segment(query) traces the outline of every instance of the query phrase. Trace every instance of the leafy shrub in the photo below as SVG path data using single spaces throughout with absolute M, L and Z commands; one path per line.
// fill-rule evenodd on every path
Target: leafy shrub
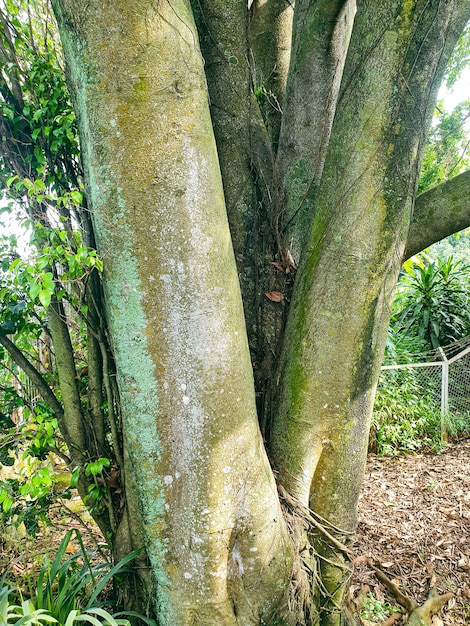
M 430 449 L 435 450 L 442 446 L 441 423 L 440 411 L 429 400 L 430 394 L 425 391 L 416 378 L 413 371 L 405 370 L 397 370 L 394 376 L 388 376 L 387 381 L 383 378 L 377 394 L 374 410 L 373 425 L 375 430 L 377 450 L 379 454 L 389 455 L 399 452 L 414 452 L 420 449 Z
M 404 264 L 404 270 L 398 285 L 392 322 L 396 335 L 407 341 L 410 336 L 424 340 L 431 349 L 447 345 L 464 337 L 470 332 L 470 300 L 469 295 L 470 267 L 459 261 L 455 262 L 452 256 L 445 260 L 438 259 L 431 262 L 425 257 L 419 257 Z
M 12 593 L 9 587 L 5 585 L 0 588 L 0 622 L 2 625 L 29 626 L 41 626 L 44 624 L 57 624 L 60 626 L 72 626 L 77 622 L 87 622 L 95 626 L 107 625 L 112 626 L 130 626 L 129 620 L 121 618 L 116 618 L 104 609 L 98 608 L 92 608 L 82 612 L 78 610 L 73 610 L 68 613 L 64 622 L 58 620 L 45 609 L 36 608 L 32 600 L 22 600 L 20 605 L 10 603 L 10 594 Z
M 9 597 L 13 592 L 5 583 L 0 582 L 0 623 L 9 624 L 36 624 L 51 623 L 63 626 L 72 626 L 77 622 L 87 622 L 96 626 L 107 624 L 111 626 L 131 626 L 128 617 L 134 616 L 150 626 L 156 626 L 155 621 L 134 612 L 121 612 L 112 614 L 109 610 L 111 602 L 100 599 L 106 587 L 118 576 L 126 573 L 125 566 L 137 556 L 141 550 L 136 550 L 125 557 L 116 565 L 106 562 L 92 564 L 93 553 L 89 553 L 84 546 L 79 532 L 70 530 L 65 535 L 52 562 L 46 561 L 36 578 L 30 578 L 27 592 L 30 598 L 18 604 L 11 603 Z M 80 546 L 80 551 L 63 560 L 74 531 Z M 15 594 L 21 598 L 21 592 Z
M 426 383 L 420 380 L 415 370 L 399 369 L 392 372 L 388 371 L 386 375 L 382 374 L 375 402 L 373 418 L 373 432 L 375 436 L 375 447 L 378 454 L 391 455 L 401 452 L 415 452 L 419 450 L 435 451 L 443 447 L 443 433 L 453 436 L 463 432 L 470 432 L 470 414 L 448 413 L 443 415 L 433 399 L 436 393 L 436 381 L 430 380 Z

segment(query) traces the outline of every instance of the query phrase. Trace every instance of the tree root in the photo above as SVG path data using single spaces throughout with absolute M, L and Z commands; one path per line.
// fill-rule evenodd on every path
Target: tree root
M 288 507 L 292 510 L 296 512 L 310 525 L 322 533 L 330 543 L 340 551 L 351 557 L 353 556 L 353 551 L 344 544 L 335 538 L 325 527 L 319 520 L 314 517 L 315 513 L 301 504 L 297 499 L 290 495 L 284 487 L 279 484 L 278 487 L 278 491 L 281 499 L 284 500 Z M 336 530 L 343 535 L 351 535 L 351 532 L 337 529 Z
M 432 616 L 439 612 L 446 603 L 453 597 L 453 593 L 448 593 L 441 595 L 437 595 L 434 589 L 431 588 L 427 600 L 420 606 L 411 598 L 402 593 L 396 584 L 391 581 L 383 572 L 374 565 L 371 559 L 367 559 L 367 563 L 374 572 L 376 576 L 395 597 L 397 602 L 406 610 L 409 615 L 407 626 L 431 626 L 431 622 Z M 392 615 L 382 626 L 390 626 L 398 620 L 398 617 Z

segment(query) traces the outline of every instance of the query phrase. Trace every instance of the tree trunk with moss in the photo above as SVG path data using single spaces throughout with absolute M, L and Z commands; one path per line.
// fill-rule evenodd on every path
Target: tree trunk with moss
M 203 65 L 191 12 L 187 3 L 121 3 L 92 7 L 76 1 L 57 6 L 80 123 L 88 196 L 92 206 L 97 239 L 105 266 L 104 285 L 121 398 L 125 441 L 139 498 L 147 551 L 155 581 L 154 603 L 161 625 L 256 623 L 270 618 L 289 581 L 291 553 L 289 539 L 257 421 L 253 381 L 240 294 L 210 116 Z
M 237 0 L 101 2 L 54 0 L 80 131 L 87 190 L 98 247 L 104 263 L 104 293 L 122 407 L 124 446 L 121 470 L 129 500 L 125 521 L 127 531 L 141 527 L 153 575 L 152 603 L 161 626 L 295 624 L 338 626 L 345 622 L 343 602 L 350 565 L 350 545 L 357 523 L 357 503 L 365 464 L 370 416 L 396 281 L 411 235 L 428 245 L 431 237 L 412 226 L 433 213 L 415 200 L 420 163 L 438 89 L 452 48 L 470 16 L 470 0 L 415 0 L 392 3 L 297 1 L 293 18 L 277 3 L 255 1 L 249 9 Z M 470 223 L 468 202 L 457 210 L 459 226 Z M 271 112 L 266 94 L 272 94 L 280 108 Z M 262 74 L 266 93 L 260 98 L 258 75 Z M 263 17 L 274 31 L 269 39 Z

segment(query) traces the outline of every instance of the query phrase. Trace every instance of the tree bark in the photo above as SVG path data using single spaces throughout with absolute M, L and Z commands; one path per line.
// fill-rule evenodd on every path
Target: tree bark
M 321 177 L 336 107 L 336 103 L 353 24 L 356 5 L 355 0 L 322 0 L 315 2 L 301 0 L 296 2 L 291 60 L 284 103 L 285 114 L 282 121 L 277 161 L 283 201 L 282 213 L 278 215 L 278 225 L 285 247 L 289 249 L 297 263 L 312 218 L 313 198 Z
M 254 88 L 258 95 L 264 118 L 274 151 L 277 151 L 291 52 L 294 4 L 286 0 L 254 0 L 251 6 L 250 29 L 250 41 L 253 58 L 253 78 Z
M 209 89 L 212 122 L 216 139 L 223 184 L 226 207 L 244 306 L 250 348 L 254 364 L 262 359 L 262 328 L 259 313 L 263 279 L 272 256 L 273 243 L 270 236 L 270 203 L 267 198 L 272 196 L 274 157 L 258 105 L 253 94 L 249 42 L 247 5 L 236 0 L 221 2 L 210 0 L 194 0 L 193 5 L 205 63 L 204 67 Z
M 429 246 L 452 234 L 465 228 L 470 224 L 470 195 L 468 191 L 470 183 L 470 170 L 469 170 L 417 196 L 403 259 L 405 260 L 418 253 Z
M 85 457 L 84 452 L 87 443 L 84 418 L 81 406 L 81 400 L 77 385 L 77 374 L 75 366 L 74 353 L 68 329 L 63 311 L 62 304 L 53 299 L 48 309 L 48 323 L 54 347 L 54 352 L 64 408 L 64 414 L 65 430 L 64 435 L 72 458 L 81 466 Z
M 360 2 L 343 75 L 343 81 L 321 184 L 317 193 L 315 214 L 296 279 L 278 378 L 278 409 L 270 439 L 271 454 L 282 486 L 302 503 L 346 532 L 355 532 L 358 497 L 366 458 L 370 417 L 395 287 L 405 247 L 422 153 L 436 95 L 450 51 L 470 15 L 470 3 L 415 2 L 394 4 Z M 323 626 L 335 626 L 343 622 L 340 608 L 348 560 L 321 536 L 313 536 L 315 547 L 321 558 L 321 576 L 325 589 L 321 621 Z
M 140 504 L 146 545 L 156 585 L 152 596 L 161 625 L 211 624 L 257 624 L 268 620 L 282 598 L 289 579 L 291 548 L 257 422 L 252 374 L 236 267 L 231 244 L 209 111 L 204 72 L 189 2 L 160 2 L 152 6 L 146 1 L 92 4 L 79 0 L 55 2 L 83 143 L 83 157 L 98 246 L 104 262 L 104 286 L 112 340 L 116 359 L 126 443 Z
M 253 35 L 253 29 L 261 28 L 258 18 L 254 19 L 256 24 L 250 23 L 246 5 L 236 0 L 221 2 L 214 0 L 192 0 L 205 63 L 205 72 L 208 84 L 212 122 L 216 139 L 228 217 L 244 307 L 246 325 L 255 381 L 259 411 L 263 413 L 264 394 L 272 369 L 272 362 L 283 326 L 282 309 L 267 299 L 265 293 L 284 290 L 285 277 L 274 270 L 272 261 L 280 256 L 281 245 L 276 233 L 276 217 L 279 213 L 278 183 L 273 146 L 253 91 L 253 77 L 257 70 L 258 56 L 262 54 L 263 64 L 276 65 L 276 47 L 260 36 Z M 289 33 L 289 11 L 282 11 L 278 3 L 268 2 L 261 12 L 271 18 L 265 29 L 275 23 L 278 36 Z M 252 52 L 249 44 L 253 36 L 257 42 L 256 50 Z M 285 80 L 280 72 L 277 86 L 280 91 Z M 268 48 L 262 50 L 262 40 Z

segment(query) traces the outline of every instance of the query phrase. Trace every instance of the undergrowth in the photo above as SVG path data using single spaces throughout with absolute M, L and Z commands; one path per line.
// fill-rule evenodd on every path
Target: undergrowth
M 0 624 L 20 626 L 55 624 L 62 626 L 72 626 L 78 622 L 86 622 L 95 626 L 107 625 L 112 626 L 131 626 L 130 618 L 138 618 L 139 622 L 152 626 L 156 626 L 155 622 L 147 617 L 134 612 L 119 611 L 108 591 L 110 587 L 128 573 L 126 567 L 142 550 L 137 550 L 129 554 L 114 566 L 108 562 L 94 562 L 94 553 L 86 550 L 78 530 L 69 530 L 63 538 L 53 559 L 46 560 L 38 572 L 28 574 L 14 584 L 7 578 L 8 572 L 0 579 Z M 80 549 L 69 557 L 68 552 L 74 531 Z
M 399 453 L 411 453 L 419 451 L 435 452 L 441 449 L 448 437 L 455 437 L 463 433 L 470 433 L 470 413 L 460 413 L 448 412 L 444 414 L 436 408 L 432 397 L 435 390 L 431 388 L 432 384 L 424 385 L 409 370 L 397 370 L 394 376 L 388 376 L 382 380 L 377 393 L 374 409 L 370 447 L 380 455 L 391 455 Z

